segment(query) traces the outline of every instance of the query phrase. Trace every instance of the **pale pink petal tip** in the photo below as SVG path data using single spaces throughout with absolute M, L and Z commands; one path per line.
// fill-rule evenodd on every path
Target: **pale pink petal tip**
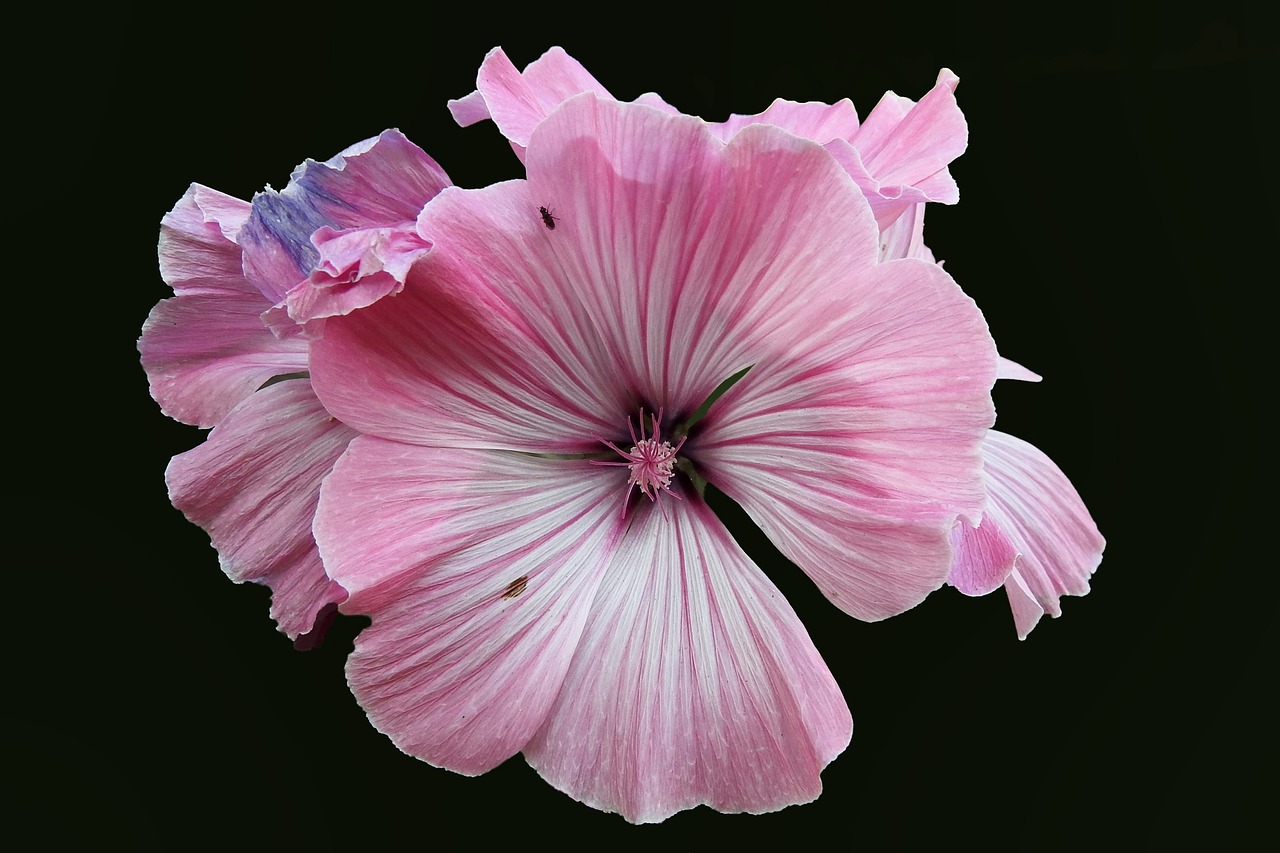
M 1043 377 L 1018 363 L 1000 356 L 998 363 L 997 379 L 1007 379 L 1034 382 L 1041 382 Z
M 311 275 L 285 295 L 288 314 L 296 323 L 306 323 L 321 318 L 343 315 L 372 304 L 383 297 L 400 292 L 414 262 L 430 248 L 418 235 L 414 223 L 408 222 L 399 227 L 362 228 L 339 232 L 327 227 L 320 229 L 311 237 L 320 257 Z
M 996 523 L 986 519 L 977 527 L 971 526 L 962 519 L 957 521 L 952 533 L 953 560 L 948 582 L 962 593 L 969 596 L 984 596 L 1001 587 L 1013 570 L 1018 553 L 1017 548 Z
M 317 615 L 346 597 L 345 591 L 325 574 L 311 530 L 321 483 L 356 432 L 331 418 L 319 403 L 305 378 L 276 383 L 251 395 L 225 418 L 199 447 L 174 457 L 166 473 L 172 503 L 191 521 L 205 529 L 218 553 L 222 569 L 233 581 L 265 584 L 273 590 L 271 612 L 282 632 L 295 639 L 315 628 Z
M 1024 639 L 1044 612 L 1054 617 L 1061 615 L 1059 600 L 1063 595 L 1082 596 L 1088 593 L 1090 577 L 1100 564 L 1105 542 L 1080 496 L 1063 472 L 1042 451 L 1019 439 L 991 429 L 983 446 L 986 478 L 990 500 L 982 525 L 992 524 L 1004 533 L 1018 550 L 1018 558 L 1005 584 L 1020 639 Z

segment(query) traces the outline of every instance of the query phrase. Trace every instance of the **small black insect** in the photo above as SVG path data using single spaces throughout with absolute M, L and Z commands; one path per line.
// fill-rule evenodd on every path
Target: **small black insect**
M 554 230 L 556 227 L 555 223 L 559 218 L 553 215 L 553 214 L 546 206 L 539 206 L 539 212 L 543 222 L 547 229 Z

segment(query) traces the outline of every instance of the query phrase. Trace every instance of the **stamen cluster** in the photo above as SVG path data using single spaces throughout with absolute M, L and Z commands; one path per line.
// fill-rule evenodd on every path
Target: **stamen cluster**
M 629 451 L 624 451 L 614 443 L 601 439 L 604 444 L 622 456 L 626 462 L 595 462 L 594 464 L 628 467 L 630 472 L 627 494 L 633 484 L 652 501 L 656 500 L 660 490 L 680 499 L 669 487 L 677 460 L 676 454 L 684 444 L 687 436 L 681 438 L 674 447 L 667 441 L 662 440 L 660 423 L 662 411 L 655 415 L 651 415 L 652 437 L 645 437 L 644 411 L 639 412 L 640 432 L 638 437 L 629 417 L 628 424 L 633 444 Z

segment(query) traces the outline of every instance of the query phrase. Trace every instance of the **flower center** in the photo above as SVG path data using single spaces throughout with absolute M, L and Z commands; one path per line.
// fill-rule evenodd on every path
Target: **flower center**
M 660 429 L 662 410 L 656 415 L 651 415 L 652 436 L 645 436 L 645 415 L 642 409 L 639 414 L 639 437 L 629 417 L 628 424 L 633 444 L 628 452 L 613 443 L 602 439 L 602 443 L 621 455 L 625 461 L 593 461 L 593 464 L 628 467 L 630 472 L 626 495 L 631 494 L 631 485 L 635 486 L 652 501 L 656 500 L 660 490 L 680 499 L 669 487 L 677 460 L 676 454 L 684 444 L 685 436 L 673 447 L 670 442 L 662 440 Z

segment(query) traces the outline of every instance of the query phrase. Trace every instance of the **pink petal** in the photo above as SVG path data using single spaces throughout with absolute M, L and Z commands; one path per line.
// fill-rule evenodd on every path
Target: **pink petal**
M 241 254 L 236 238 L 251 212 L 248 203 L 198 184 L 192 184 L 172 210 L 162 219 L 158 253 L 162 278 L 180 295 L 226 295 L 257 294 L 256 289 L 243 276 Z
M 359 635 L 347 666 L 348 683 L 373 724 L 403 750 L 430 763 L 470 775 L 485 772 L 520 750 L 543 722 L 560 689 L 602 574 L 612 559 L 623 526 L 614 483 L 584 461 L 551 461 L 521 454 L 417 447 L 364 436 L 357 438 L 325 484 L 314 529 L 331 576 L 351 592 L 342 612 L 370 614 L 373 624 Z
M 835 605 L 862 619 L 880 619 L 912 607 L 947 579 L 951 561 L 950 530 L 956 516 L 981 517 L 985 497 L 982 481 L 981 440 L 995 418 L 989 392 L 995 378 L 996 353 L 980 311 L 938 265 L 908 258 L 884 263 L 849 278 L 842 291 L 824 294 L 798 322 L 778 330 L 772 352 L 762 351 L 750 373 L 713 406 L 697 439 L 696 463 L 707 478 L 740 503 L 784 554 L 806 571 Z
M 879 261 L 883 261 L 907 258 L 916 258 L 930 262 L 935 262 L 935 257 L 923 241 L 924 214 L 926 205 L 922 203 L 911 205 L 890 224 L 881 230 Z
M 268 305 L 254 287 L 243 291 L 206 289 L 159 302 L 150 312 L 138 343 L 142 365 L 148 376 L 151 394 L 167 415 L 185 423 L 206 427 L 220 423 L 231 410 L 273 376 L 307 370 L 307 343 L 299 338 L 278 339 L 264 326 L 260 316 Z
M 382 298 L 400 292 L 414 262 L 429 249 L 429 245 L 418 237 L 413 223 L 405 223 L 405 227 L 360 228 L 338 233 L 324 226 L 311 238 L 319 253 L 316 268 L 307 280 L 288 292 L 286 299 L 289 316 L 298 323 L 345 314 L 370 305 Z
M 172 503 L 193 522 L 208 531 L 224 572 L 234 581 L 267 584 L 273 591 L 271 611 L 281 630 L 294 639 L 312 630 L 316 616 L 326 605 L 343 600 L 345 592 L 325 575 L 311 530 L 321 482 L 356 433 L 332 418 L 319 403 L 305 380 L 291 380 L 272 385 L 250 396 L 218 425 L 201 446 L 173 458 L 166 473 Z
M 983 522 L 975 528 L 963 520 L 958 520 L 952 532 L 952 542 L 954 554 L 948 582 L 965 595 L 980 596 L 990 593 L 1004 584 L 1013 570 L 1018 553 L 1018 549 L 1000 527 L 984 518 Z
M 1006 585 L 1020 636 L 1023 640 L 1039 618 L 1036 610 L 1060 616 L 1059 598 L 1064 595 L 1084 596 L 1089 590 L 1089 578 L 1100 563 L 1105 543 L 1077 491 L 1059 468 L 1044 453 L 1020 439 L 992 430 L 984 443 L 985 470 L 990 500 L 982 525 L 994 525 L 1012 541 L 1020 555 Z
M 523 161 L 522 150 L 527 148 L 533 128 L 564 101 L 578 94 L 592 92 L 604 98 L 612 98 L 608 91 L 575 60 L 559 47 L 553 47 L 521 72 L 516 69 L 501 48 L 495 48 L 487 54 L 478 72 L 477 91 L 461 99 L 450 101 L 449 107 L 456 121 L 463 126 L 491 117 Z
M 824 144 L 834 139 L 848 139 L 856 133 L 859 125 L 857 113 L 850 100 L 846 98 L 832 105 L 819 102 L 795 102 L 778 98 L 764 112 L 754 115 L 733 115 L 723 123 L 707 123 L 712 132 L 721 140 L 728 140 L 745 127 L 754 124 L 766 124 L 779 127 L 795 135 Z
M 565 317 L 571 310 L 586 315 L 581 325 L 601 330 L 609 361 L 624 371 L 613 380 L 634 388 L 637 397 L 669 409 L 697 405 L 722 381 L 762 355 L 755 343 L 798 314 L 806 314 L 814 296 L 875 263 L 876 231 L 861 193 L 819 146 L 763 124 L 746 128 L 725 145 L 712 137 L 700 121 L 582 95 L 563 106 L 535 130 L 528 156 L 529 192 L 537 203 L 553 206 L 561 220 L 556 231 L 540 235 L 555 253 L 556 272 L 536 283 L 546 293 L 530 299 Z
M 967 125 L 953 94 L 960 79 L 947 68 L 940 71 L 936 84 L 917 104 L 888 92 L 851 139 L 868 170 L 882 186 L 912 186 L 941 172 L 967 148 Z M 945 197 L 932 199 L 953 204 L 959 198 Z
M 691 499 L 637 516 L 598 591 L 570 670 L 546 724 L 525 748 L 527 761 L 551 784 L 592 807 L 617 812 L 633 823 L 658 822 L 678 811 L 703 804 L 724 812 L 766 812 L 815 799 L 821 791 L 820 770 L 848 745 L 853 723 L 839 688 L 785 598 L 741 550 L 704 503 Z

